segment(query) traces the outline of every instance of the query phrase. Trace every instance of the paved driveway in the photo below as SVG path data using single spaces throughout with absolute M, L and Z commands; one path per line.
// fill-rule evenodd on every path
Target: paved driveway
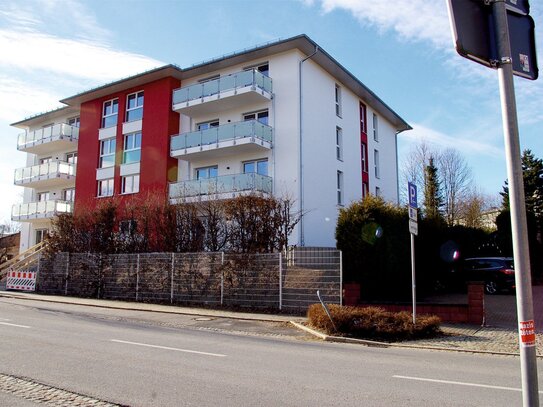
M 489 295 L 485 296 L 486 323 L 488 326 L 504 328 L 517 329 L 517 321 L 516 296 L 509 294 L 502 294 L 491 296 Z M 533 286 L 534 317 L 536 329 L 539 332 L 543 332 L 543 286 Z

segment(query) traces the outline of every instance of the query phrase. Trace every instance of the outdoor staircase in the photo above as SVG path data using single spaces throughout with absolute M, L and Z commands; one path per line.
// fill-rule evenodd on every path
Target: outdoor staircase
M 32 271 L 36 271 L 38 262 L 39 255 L 43 251 L 45 247 L 44 242 L 38 244 L 21 253 L 13 258 L 5 262 L 0 264 L 0 287 L 5 287 L 5 283 L 8 272 L 13 271 L 25 272 Z

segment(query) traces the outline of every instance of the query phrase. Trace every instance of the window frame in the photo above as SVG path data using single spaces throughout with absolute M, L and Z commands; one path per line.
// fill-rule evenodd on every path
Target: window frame
M 194 179 L 197 180 L 210 179 L 218 177 L 218 165 L 211 165 L 213 166 L 208 166 L 196 168 L 193 170 L 195 171 L 194 175 Z M 205 170 L 208 172 L 208 176 L 204 178 L 200 178 L 199 175 L 199 171 L 202 171 Z M 217 175 L 212 177 L 210 176 L 209 175 L 209 171 L 213 169 L 216 170 L 217 174 Z
M 335 106 L 336 116 L 341 118 L 342 116 L 342 93 L 341 86 L 336 83 L 335 86 Z
M 126 96 L 126 103 L 125 122 L 131 122 L 135 121 L 142 120 L 143 116 L 144 102 L 144 92 L 145 91 L 141 90 L 136 92 L 131 93 Z M 130 118 L 130 113 L 140 110 L 142 113 L 134 118 Z M 134 96 L 135 103 L 135 107 L 130 107 L 130 98 Z M 139 94 L 141 94 L 141 105 L 138 104 L 140 99 Z
M 379 142 L 378 127 L 378 118 L 377 114 L 373 113 L 372 119 L 373 125 L 373 137 L 374 141 Z
M 70 126 L 79 128 L 80 126 L 80 116 L 76 116 L 74 117 L 68 118 L 66 122 Z M 74 123 L 71 123 L 72 122 Z
M 195 128 L 196 131 L 202 131 L 207 130 L 213 128 L 219 127 L 220 125 L 219 118 L 205 121 L 198 123 L 196 123 Z M 207 127 L 202 129 L 201 126 L 205 126 L 203 125 L 207 125 Z
M 242 164 L 242 170 L 243 174 L 257 174 L 265 176 L 268 176 L 269 171 L 268 170 L 269 161 L 268 158 L 260 158 L 262 159 L 258 159 L 243 161 Z M 258 170 L 258 164 L 263 162 L 266 162 L 266 174 L 261 174 Z M 254 167 L 255 171 L 251 172 L 246 172 L 245 169 L 245 165 L 247 164 L 254 164 Z
M 41 192 L 36 192 L 36 201 L 39 202 L 46 202 L 50 200 L 50 191 L 43 191 Z M 46 199 L 42 199 L 42 197 L 44 198 Z
M 66 162 L 70 164 L 77 165 L 77 159 L 78 155 L 77 151 L 73 151 L 75 152 L 70 152 L 66 153 L 65 158 Z
M 363 173 L 368 173 L 368 147 L 366 143 L 362 142 L 361 145 L 361 157 L 362 169 Z
M 342 161 L 343 161 L 343 132 L 341 127 L 337 126 L 336 127 L 336 156 L 337 160 Z
M 106 179 L 98 180 L 97 185 L 97 197 L 99 198 L 106 197 L 110 197 L 114 195 L 114 178 L 108 178 Z M 108 186 L 107 184 L 106 194 L 101 194 L 102 190 L 103 190 L 102 185 L 107 182 Z
M 344 186 L 344 175 L 343 171 L 337 170 L 336 177 L 337 197 L 337 205 L 340 206 L 344 206 L 344 190 L 343 192 Z
M 380 179 L 380 172 L 379 155 L 379 151 L 376 149 L 374 149 L 374 172 L 375 178 Z
M 118 123 L 119 98 L 114 98 L 103 102 L 101 128 L 108 128 L 116 126 Z M 106 125 L 107 120 L 114 116 L 116 117 L 115 122 L 116 123 Z M 112 108 L 111 109 L 111 113 L 106 113 L 106 106 L 107 104 L 111 104 Z M 113 106 L 116 106 L 116 111 L 114 112 Z
M 133 174 L 129 175 L 123 176 L 121 178 L 121 195 L 123 195 L 139 193 L 140 181 L 140 174 Z M 127 181 L 128 179 L 132 179 L 131 185 L 131 189 L 127 192 Z
M 72 202 L 76 201 L 75 200 L 75 188 L 66 188 L 68 189 L 63 189 L 61 193 L 62 194 L 61 196 L 63 201 Z M 69 200 L 67 196 L 69 192 L 71 196 Z
M 262 109 L 260 110 L 259 110 L 242 114 L 243 118 L 243 121 L 246 121 L 255 120 L 262 124 L 267 125 L 269 125 L 269 109 Z M 263 118 L 264 117 L 266 118 L 265 122 L 264 122 L 259 119 Z M 262 114 L 266 115 L 261 117 L 258 116 Z M 251 118 L 247 116 L 255 116 Z
M 116 137 L 112 137 L 106 139 L 100 140 L 99 151 L 99 159 L 98 168 L 109 168 L 115 166 L 116 156 Z M 104 158 L 113 156 L 113 161 L 111 165 L 103 166 Z M 104 150 L 103 146 L 107 144 L 109 146 L 108 149 L 109 152 L 104 154 L 103 152 Z M 110 151 L 113 145 L 113 152 Z
M 136 132 L 128 133 L 123 135 L 123 149 L 122 164 L 131 164 L 141 162 L 141 154 L 142 134 L 141 130 Z M 127 161 L 127 154 L 139 151 L 138 159 L 136 160 Z M 128 149 L 127 143 L 130 138 L 134 138 L 132 144 Z M 139 144 L 138 142 L 139 139 Z

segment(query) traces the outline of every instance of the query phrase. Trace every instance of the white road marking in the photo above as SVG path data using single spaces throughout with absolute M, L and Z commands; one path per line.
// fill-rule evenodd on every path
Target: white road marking
M 225 357 L 228 355 L 205 352 L 191 350 L 176 348 L 161 346 L 141 343 L 126 341 L 121 340 L 111 339 L 112 342 L 127 344 L 147 347 L 160 349 L 176 351 L 180 352 L 197 354 L 209 356 L 221 357 Z
M 410 380 L 429 382 L 447 384 L 451 384 L 464 386 L 485 388 L 502 390 L 515 391 L 519 392 L 523 389 L 508 387 L 482 384 L 463 382 L 444 380 L 425 378 L 405 376 L 398 375 L 394 375 L 391 377 Z M 540 394 L 543 394 L 543 391 L 539 391 Z
M 0 325 L 13 326 L 13 327 L 28 328 L 32 328 L 29 326 L 15 324 L 4 322 L 0 322 Z

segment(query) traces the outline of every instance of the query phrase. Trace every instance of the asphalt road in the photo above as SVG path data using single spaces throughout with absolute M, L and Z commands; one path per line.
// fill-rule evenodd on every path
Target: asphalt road
M 370 348 L 357 345 L 326 343 L 315 341 L 281 324 L 253 322 L 230 322 L 218 319 L 198 321 L 194 316 L 167 315 L 134 311 L 114 310 L 1 298 L 0 303 L 0 373 L 28 378 L 37 382 L 95 398 L 129 406 L 310 406 L 513 406 L 521 405 L 519 358 L 515 357 L 477 355 L 395 348 Z M 12 395 L 0 393 L 0 405 L 30 405 Z M 540 394 L 543 402 L 543 363 L 539 362 Z

